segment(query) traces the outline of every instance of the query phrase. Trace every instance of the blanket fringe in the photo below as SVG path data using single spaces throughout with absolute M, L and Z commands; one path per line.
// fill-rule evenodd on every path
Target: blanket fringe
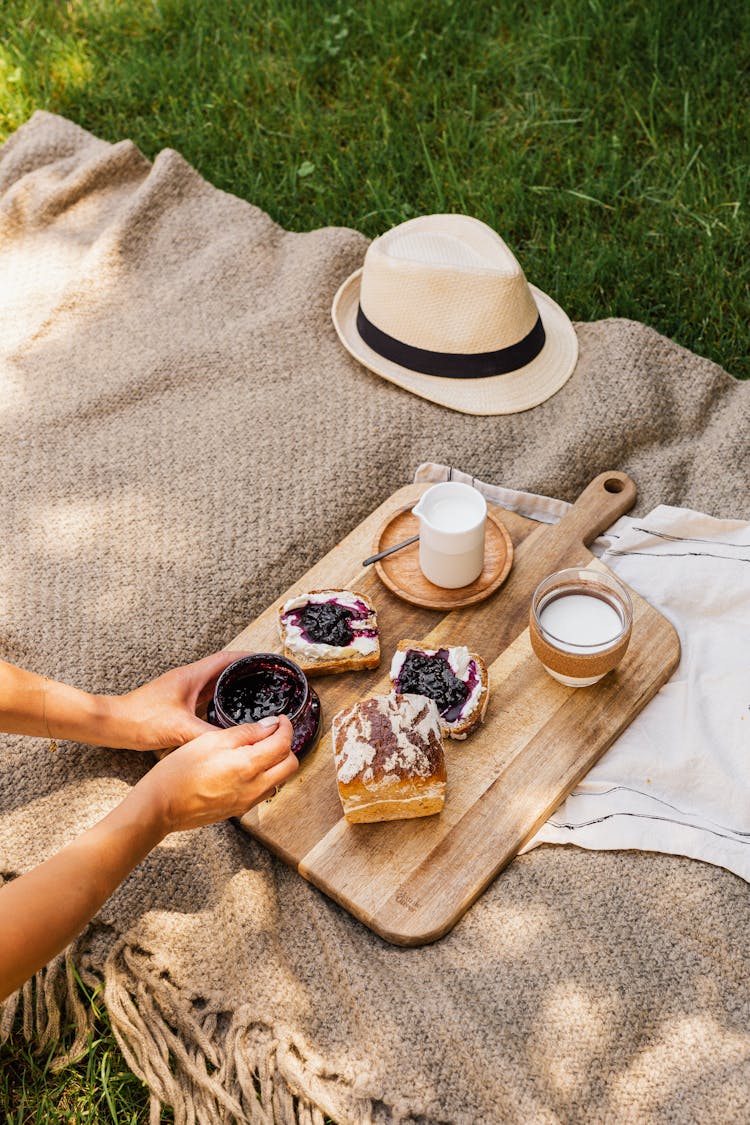
M 190 1003 L 165 972 L 159 972 L 148 954 L 121 941 L 111 952 L 104 969 L 104 997 L 113 1030 L 129 1067 L 147 1083 L 152 1095 L 151 1122 L 156 1125 L 162 1103 L 173 1109 L 175 1125 L 213 1125 L 217 1123 L 244 1125 L 325 1125 L 324 1103 L 328 1114 L 343 1125 L 370 1125 L 370 1113 L 351 1115 L 350 1097 L 339 1100 L 319 1079 L 319 1071 L 309 1059 L 302 1070 L 284 1066 L 286 1051 L 293 1043 L 282 1044 L 267 1025 L 252 1021 L 246 1008 L 227 1011 L 217 1007 L 207 998 Z
M 101 974 L 80 967 L 83 960 L 75 946 L 59 955 L 0 1006 L 0 1045 L 8 1040 L 20 1015 L 23 1037 L 40 1051 L 61 1041 L 61 1032 L 66 1045 L 49 1064 L 57 1071 L 86 1053 L 94 1030 L 95 1006 L 82 1001 L 78 981 L 95 995 L 101 991 L 116 1040 L 130 1069 L 150 1087 L 150 1125 L 158 1125 L 163 1106 L 173 1109 L 175 1125 L 325 1125 L 327 1116 L 342 1125 L 373 1125 L 370 1099 L 360 1098 L 340 1076 L 326 1073 L 322 1060 L 306 1057 L 291 1033 L 280 1039 L 269 1026 L 253 1020 L 245 1006 L 229 1012 L 216 1007 L 206 998 L 189 999 L 163 972 L 159 972 L 148 953 L 121 939 L 109 953 Z M 72 1027 L 75 1039 L 68 1045 Z
M 93 1004 L 85 1005 L 81 998 L 78 981 L 95 993 L 100 988 L 100 981 L 92 974 L 82 970 L 76 975 L 72 948 L 59 954 L 43 969 L 38 972 L 0 1006 L 0 1045 L 6 1043 L 12 1033 L 19 1010 L 21 1015 L 21 1032 L 26 1042 L 34 1042 L 39 1053 L 60 1042 L 67 1044 L 57 1052 L 49 1064 L 52 1070 L 60 1070 L 86 1053 L 93 1033 L 96 1010 Z M 69 1043 L 71 1027 L 74 1035 L 73 1042 Z

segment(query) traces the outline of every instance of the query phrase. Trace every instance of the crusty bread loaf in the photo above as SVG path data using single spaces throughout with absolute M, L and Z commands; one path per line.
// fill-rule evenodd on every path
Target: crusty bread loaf
M 402 640 L 398 645 L 391 664 L 390 677 L 396 691 L 422 693 L 436 700 L 440 714 L 441 728 L 444 734 L 453 739 L 465 739 L 484 719 L 488 705 L 490 684 L 487 666 L 478 654 L 471 652 L 464 646 L 454 646 L 439 648 L 426 648 L 418 641 Z M 436 686 L 433 681 L 441 677 L 419 675 L 409 657 L 410 653 L 427 658 L 431 665 L 438 657 L 446 663 L 444 682 Z M 446 706 L 446 701 L 440 694 L 454 686 L 456 696 L 462 694 L 451 677 L 465 685 L 466 693 L 463 702 Z M 424 667 L 427 662 L 419 661 Z
M 446 771 L 439 717 L 435 703 L 423 696 L 391 694 L 368 698 L 337 714 L 333 720 L 333 742 L 338 788 L 346 820 L 355 823 L 421 817 L 440 812 L 444 805 L 446 786 Z
M 354 591 L 326 589 L 309 591 L 286 601 L 279 609 L 278 618 L 279 633 L 284 645 L 284 655 L 293 660 L 307 673 L 323 675 L 374 668 L 380 664 L 380 647 L 376 613 L 373 603 L 364 595 Z M 339 606 L 339 610 L 327 611 L 316 608 L 327 605 Z M 325 640 L 327 633 L 331 643 Z

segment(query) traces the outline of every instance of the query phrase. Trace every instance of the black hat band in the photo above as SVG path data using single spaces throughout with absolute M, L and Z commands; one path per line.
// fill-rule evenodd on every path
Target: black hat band
M 369 321 L 359 304 L 357 315 L 357 329 L 364 342 L 382 357 L 410 370 L 424 374 L 452 378 L 482 378 L 510 373 L 524 367 L 538 355 L 544 346 L 546 338 L 540 315 L 528 334 L 521 340 L 507 347 L 485 353 L 449 353 L 432 351 L 408 345 L 385 333 Z

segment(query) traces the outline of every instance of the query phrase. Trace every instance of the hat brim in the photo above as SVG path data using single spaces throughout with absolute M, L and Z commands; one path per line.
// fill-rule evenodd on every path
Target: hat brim
M 498 415 L 524 411 L 540 404 L 557 392 L 572 375 L 578 356 L 578 340 L 572 323 L 560 306 L 538 288 L 529 286 L 543 322 L 546 339 L 541 352 L 528 364 L 514 372 L 480 378 L 450 378 L 428 375 L 405 368 L 381 356 L 364 342 L 356 327 L 362 268 L 344 281 L 335 295 L 332 308 L 332 319 L 341 342 L 354 359 L 383 378 L 423 398 L 454 410 L 472 415 Z

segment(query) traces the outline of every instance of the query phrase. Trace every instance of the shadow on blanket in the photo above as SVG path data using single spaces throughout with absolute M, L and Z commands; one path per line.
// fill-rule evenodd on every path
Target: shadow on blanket
M 286 233 L 255 207 L 211 188 L 173 151 L 149 164 L 129 142 L 107 145 L 63 119 L 39 112 L 0 150 L 0 383 L 0 476 L 6 533 L 0 559 L 2 657 L 95 690 L 122 691 L 174 664 L 221 646 L 425 461 L 450 461 L 485 479 L 570 500 L 602 469 L 623 468 L 638 482 L 641 512 L 659 502 L 689 504 L 719 515 L 748 516 L 750 388 L 639 324 L 618 320 L 579 325 L 580 361 L 574 377 L 557 396 L 527 414 L 486 418 L 461 416 L 411 396 L 354 365 L 338 344 L 328 312 L 337 285 L 360 263 L 366 243 L 356 231 L 330 228 L 305 234 Z M 723 871 L 664 856 L 544 848 L 513 863 L 442 942 L 417 951 L 391 948 L 226 823 L 167 841 L 127 880 L 69 952 L 84 982 L 104 982 L 104 998 L 125 1058 L 178 1121 L 322 1122 L 323 1109 L 341 1123 L 743 1119 L 750 1093 L 749 986 L 743 966 L 750 932 L 747 887 Z M 63 745 L 57 757 L 22 739 L 5 738 L 0 756 L 0 853 L 6 877 L 26 870 L 106 812 L 146 766 L 136 756 Z M 56 1037 L 62 1020 L 76 1023 L 82 1048 L 88 1019 L 62 957 L 4 1006 L 0 1035 L 6 1037 L 20 1002 L 25 1034 L 43 1042 Z

